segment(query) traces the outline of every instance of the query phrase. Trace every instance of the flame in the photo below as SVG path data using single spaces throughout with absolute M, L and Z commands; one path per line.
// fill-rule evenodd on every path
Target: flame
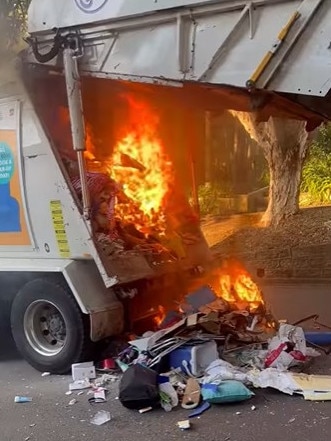
M 121 185 L 128 199 L 123 203 L 118 203 L 116 210 L 120 218 L 134 224 L 139 231 L 147 233 L 154 229 L 160 232 L 166 230 L 165 219 L 163 209 L 166 197 L 171 187 L 173 176 L 173 168 L 171 163 L 164 152 L 164 147 L 158 135 L 158 120 L 149 107 L 144 103 L 136 101 L 129 97 L 128 101 L 130 106 L 130 117 L 123 137 L 115 145 L 110 163 L 109 172 L 112 178 Z
M 159 305 L 158 308 L 158 313 L 154 318 L 154 323 L 158 326 L 162 325 L 161 324 L 164 320 L 166 316 L 166 312 L 165 308 L 161 305 Z
M 96 160 L 95 153 L 95 146 L 94 148 L 92 129 L 90 125 L 91 124 L 85 123 L 85 132 L 86 130 L 85 143 L 86 149 L 84 152 L 85 159 L 88 161 L 94 161 Z
M 245 268 L 237 262 L 226 262 L 218 272 L 217 276 L 213 282 L 212 287 L 218 296 L 231 303 L 241 304 L 240 303 L 248 304 L 250 309 L 255 309 L 259 306 L 264 304 L 264 301 L 262 293 Z

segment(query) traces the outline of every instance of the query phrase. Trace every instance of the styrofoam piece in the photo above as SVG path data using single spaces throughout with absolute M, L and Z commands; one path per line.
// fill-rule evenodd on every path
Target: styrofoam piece
M 93 362 L 86 362 L 84 363 L 77 363 L 72 365 L 72 377 L 74 381 L 78 381 L 88 379 L 95 379 L 96 377 L 96 373 L 95 368 L 93 364 Z
M 90 382 L 88 378 L 86 378 L 82 380 L 77 380 L 72 383 L 69 384 L 69 391 L 80 390 L 90 388 L 91 386 Z

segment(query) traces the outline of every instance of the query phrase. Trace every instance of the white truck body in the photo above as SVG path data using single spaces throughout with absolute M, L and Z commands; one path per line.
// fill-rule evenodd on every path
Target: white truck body
M 210 94 L 210 105 L 217 109 L 229 107 L 246 110 L 250 107 L 250 96 L 245 87 L 292 95 L 288 107 L 294 106 L 294 114 L 313 118 L 313 114 L 294 102 L 298 95 L 311 96 L 311 108 L 316 97 L 326 97 L 331 87 L 331 65 L 330 36 L 327 31 L 331 18 L 331 3 L 326 0 L 255 0 L 251 1 L 197 0 L 32 0 L 29 12 L 29 32 L 33 40 L 32 48 L 25 51 L 23 63 L 26 69 L 40 68 L 41 64 L 50 72 L 63 75 L 63 46 L 51 58 L 41 63 L 37 61 L 36 54 L 47 54 L 54 45 L 55 34 L 64 39 L 71 37 L 79 44 L 80 53 L 71 50 L 78 62 L 80 76 L 170 86 L 170 94 L 188 90 L 186 97 L 197 94 L 199 103 L 203 106 L 204 94 Z M 0 272 L 46 273 L 62 273 L 82 313 L 90 316 L 90 337 L 93 342 L 118 333 L 123 330 L 123 307 L 111 288 L 119 283 L 152 277 L 156 273 L 141 257 L 121 262 L 123 273 L 130 274 L 125 281 L 115 261 L 108 265 L 100 256 L 92 237 L 91 224 L 77 205 L 58 158 L 42 125 L 27 90 L 16 76 L 9 81 L 0 82 L 0 141 L 6 141 L 14 155 L 15 171 L 11 178 L 11 186 L 20 211 L 20 228 L 12 231 L 0 226 Z M 188 263 L 192 266 L 199 264 L 204 254 L 195 249 Z M 275 100 L 285 100 L 284 96 L 276 96 Z M 218 87 L 231 86 L 231 90 Z
M 85 56 L 81 66 L 83 71 L 115 78 L 134 78 L 138 81 L 191 81 L 244 87 L 269 52 L 275 53 L 256 83 L 257 87 L 275 91 L 320 96 L 325 96 L 331 88 L 330 66 L 331 60 L 328 26 L 331 18 L 330 2 L 323 0 L 194 0 L 116 0 L 110 1 L 60 0 L 55 3 L 51 0 L 33 0 L 30 11 L 29 32 L 47 41 L 54 35 L 53 29 L 79 30 L 85 42 Z
M 0 225 L 0 256 L 2 272 L 19 272 L 62 273 L 71 289 L 83 313 L 90 314 L 92 321 L 101 319 L 109 325 L 95 333 L 91 326 L 91 337 L 96 340 L 110 334 L 119 332 L 123 329 L 122 316 L 122 305 L 117 300 L 112 290 L 108 289 L 102 279 L 95 263 L 99 259 L 96 250 L 93 261 L 91 253 L 95 248 L 90 244 L 91 235 L 74 202 L 59 166 L 50 148 L 49 143 L 26 93 L 15 80 L 9 97 L 0 100 L 0 133 L 7 135 L 8 131 L 13 133 L 12 150 L 15 156 L 15 166 L 18 172 L 13 177 L 11 183 L 13 195 L 20 205 L 20 231 L 3 232 Z M 65 225 L 59 225 L 65 232 L 58 232 L 57 221 L 62 216 L 52 217 L 52 200 L 62 212 Z M 114 280 L 105 276 L 108 286 L 114 284 Z M 4 85 L 6 94 L 10 85 L 6 82 Z M 55 201 L 61 201 L 60 205 Z M 0 84 L 0 95 L 2 89 Z

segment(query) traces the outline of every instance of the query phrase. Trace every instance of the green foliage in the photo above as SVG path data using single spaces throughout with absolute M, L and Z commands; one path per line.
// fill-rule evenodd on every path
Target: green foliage
M 10 49 L 18 44 L 22 36 L 23 36 L 27 33 L 26 22 L 27 14 L 29 5 L 31 0 L 0 0 L 0 31 L 1 43 L 0 43 L 2 51 Z
M 316 139 L 313 144 L 313 148 L 316 154 L 318 151 L 323 152 L 327 154 L 331 154 L 331 124 L 325 124 L 320 127 L 320 128 Z
M 331 124 L 322 126 L 316 139 L 313 144 L 306 162 L 303 168 L 301 190 L 309 195 L 312 200 L 316 201 L 316 203 L 331 203 Z
M 258 181 L 258 185 L 257 189 L 262 187 L 266 187 L 269 186 L 270 182 L 270 171 L 268 167 L 266 165 L 266 167 L 262 172 Z
M 229 196 L 232 190 L 228 187 L 217 184 L 206 183 L 206 184 L 200 186 L 198 192 L 199 201 L 201 214 L 204 215 L 210 214 L 211 215 L 218 215 L 220 211 L 220 203 L 219 199 L 222 197 Z
M 252 177 L 252 187 L 251 191 L 257 190 L 263 187 L 265 187 L 269 185 L 270 181 L 270 174 L 268 164 L 263 154 L 262 150 L 259 149 L 258 152 L 254 158 L 254 174 Z

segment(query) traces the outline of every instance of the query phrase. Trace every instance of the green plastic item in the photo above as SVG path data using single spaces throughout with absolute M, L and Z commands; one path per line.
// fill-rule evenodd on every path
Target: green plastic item
M 238 381 L 232 380 L 228 380 L 218 384 L 206 384 L 202 385 L 201 392 L 204 401 L 206 401 L 212 404 L 218 404 L 238 402 L 244 401 L 249 399 L 255 394 L 247 388 L 244 384 Z
M 119 360 L 116 360 L 116 363 L 123 373 L 130 367 L 128 365 L 124 363 Z

